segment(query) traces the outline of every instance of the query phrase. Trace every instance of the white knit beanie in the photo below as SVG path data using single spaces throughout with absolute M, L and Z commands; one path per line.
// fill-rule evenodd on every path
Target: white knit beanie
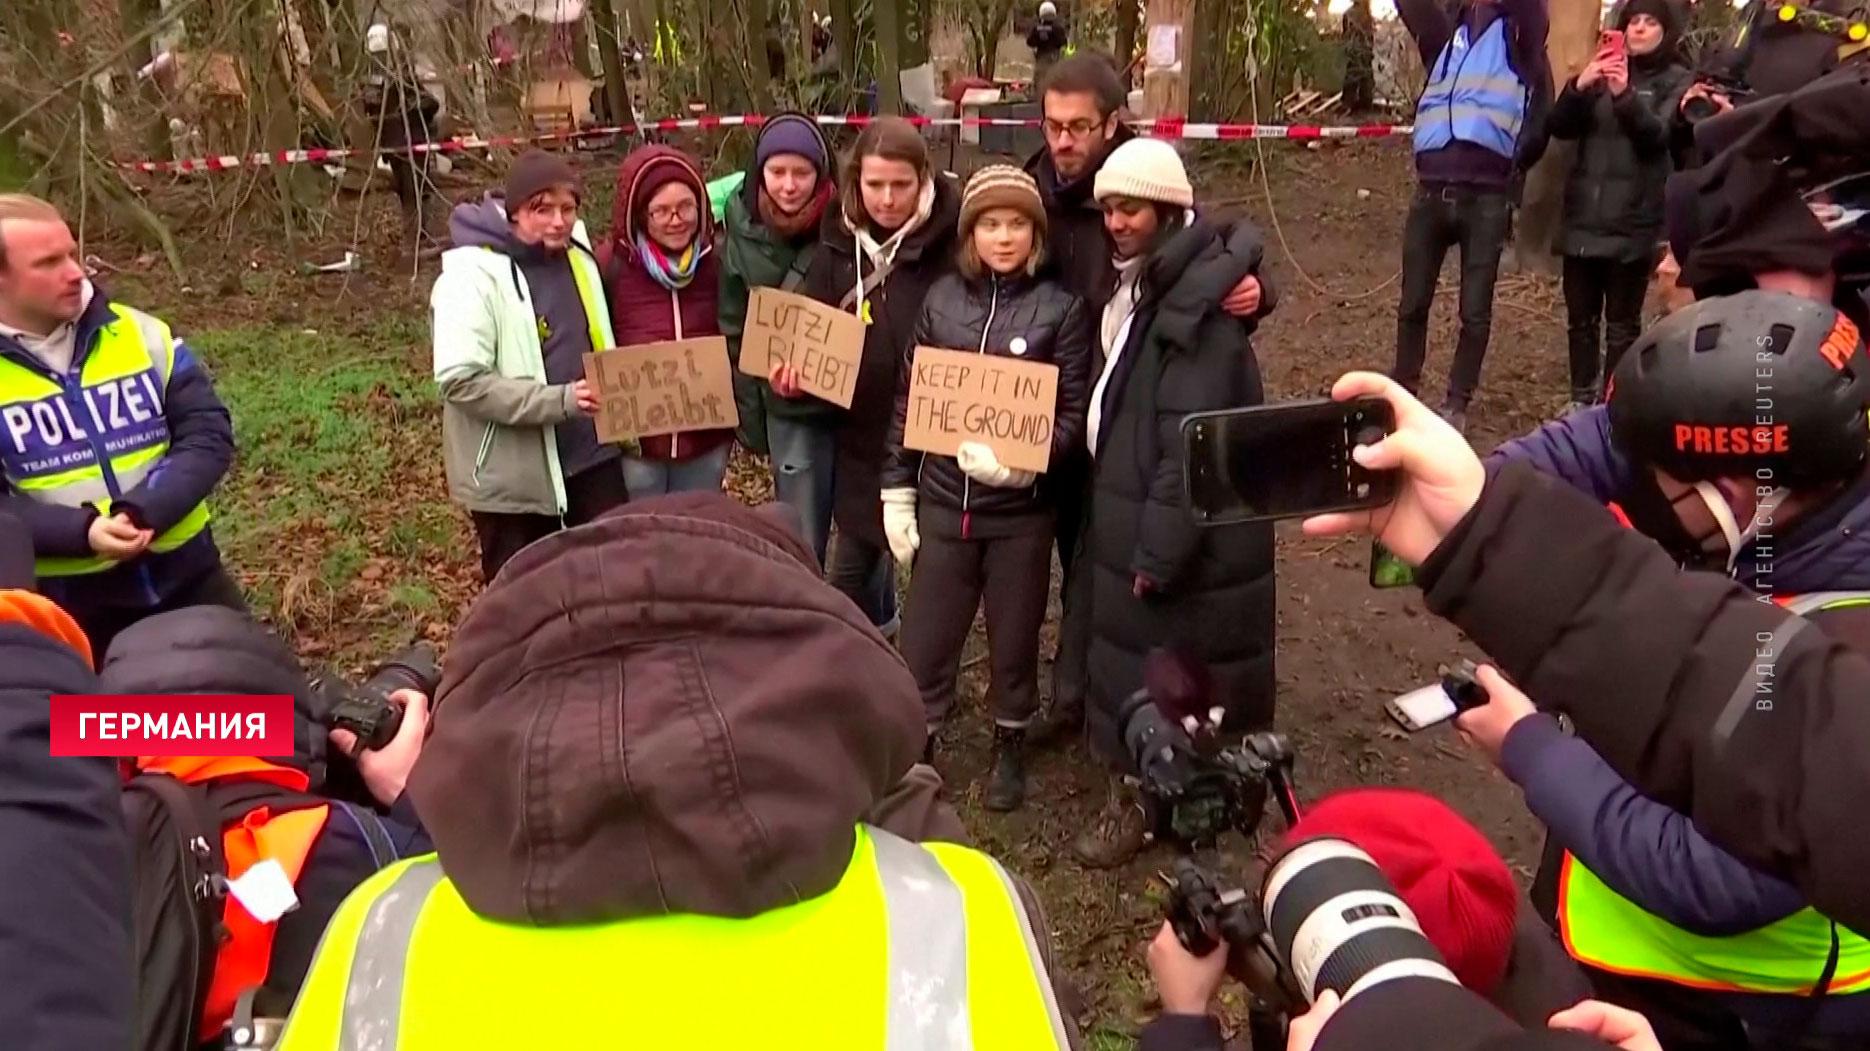
M 1095 176 L 1094 195 L 1098 201 L 1120 196 L 1191 208 L 1194 203 L 1194 193 L 1181 158 L 1172 145 L 1164 140 L 1140 137 L 1129 140 L 1110 153 Z

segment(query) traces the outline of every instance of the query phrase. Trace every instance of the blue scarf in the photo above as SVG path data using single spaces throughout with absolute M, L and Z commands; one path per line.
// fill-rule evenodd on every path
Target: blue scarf
M 699 245 L 700 236 L 677 258 L 671 259 L 665 251 L 645 235 L 639 234 L 636 239 L 636 253 L 645 270 L 658 284 L 672 291 L 680 291 L 691 283 L 698 269 L 700 261 L 708 252 L 711 246 Z

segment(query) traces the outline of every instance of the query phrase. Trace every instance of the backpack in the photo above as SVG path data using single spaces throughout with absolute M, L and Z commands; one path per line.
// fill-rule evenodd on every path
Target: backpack
M 123 787 L 122 806 L 134 864 L 134 924 L 138 985 L 133 1051 L 192 1051 L 201 1046 L 199 1034 L 219 952 L 228 935 L 223 919 L 229 887 L 222 843 L 223 830 L 261 806 L 278 813 L 320 806 L 349 810 L 377 856 L 393 861 L 397 852 L 374 811 L 259 781 L 227 780 L 191 784 L 159 771 L 140 771 Z

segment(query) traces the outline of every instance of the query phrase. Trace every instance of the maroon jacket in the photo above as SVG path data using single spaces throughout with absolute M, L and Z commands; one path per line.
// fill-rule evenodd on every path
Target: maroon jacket
M 610 238 L 598 246 L 596 254 L 605 279 L 614 334 L 619 347 L 721 334 L 718 318 L 719 278 L 714 252 L 704 255 L 690 284 L 678 293 L 660 285 L 642 266 L 635 248 L 636 233 L 642 229 L 648 199 L 662 186 L 674 180 L 688 184 L 696 196 L 699 214 L 698 243 L 713 246 L 714 228 L 708 194 L 695 161 L 672 147 L 653 145 L 634 150 L 620 165 Z M 642 437 L 640 455 L 649 459 L 680 460 L 708 452 L 733 439 L 733 429 Z

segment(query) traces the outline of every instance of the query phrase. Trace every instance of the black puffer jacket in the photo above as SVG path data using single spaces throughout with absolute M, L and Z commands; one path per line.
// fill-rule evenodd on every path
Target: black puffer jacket
M 1692 78 L 1690 71 L 1675 61 L 1677 29 L 1668 24 L 1662 45 L 1648 56 L 1631 56 L 1629 89 L 1615 97 L 1602 81 L 1580 91 L 1574 79 L 1567 83 L 1551 110 L 1546 129 L 1553 138 L 1579 141 L 1579 154 L 1566 183 L 1560 252 L 1564 255 L 1630 261 L 1652 258 L 1662 237 L 1665 187 L 1671 170 L 1670 129 L 1681 99 Z M 1628 11 L 1620 20 L 1620 28 L 1628 24 Z
M 1184 501 L 1181 423 L 1188 413 L 1260 404 L 1265 398 L 1250 338 L 1257 322 L 1228 315 L 1219 304 L 1243 277 L 1259 270 L 1265 252 L 1260 233 L 1249 223 L 1197 218 L 1191 226 L 1172 235 L 1145 265 L 1142 299 L 1103 396 L 1090 527 L 1092 641 L 1087 659 L 1092 696 L 1088 719 L 1093 744 L 1108 762 L 1129 766 L 1114 716 L 1123 701 L 1142 686 L 1142 666 L 1150 649 L 1175 643 L 1190 647 L 1210 664 L 1232 728 L 1268 726 L 1273 718 L 1275 598 L 1273 530 L 1265 523 L 1198 528 Z M 1151 593 L 1139 599 L 1132 591 L 1138 574 L 1155 583 Z M 1268 293 L 1260 316 L 1273 306 Z
M 63 1051 L 74 1048 L 131 1048 L 136 1010 L 136 957 L 131 847 L 123 823 L 117 762 L 110 757 L 51 756 L 50 696 L 101 693 L 87 661 L 70 647 L 16 618 L 0 623 L 0 927 L 0 957 L 5 959 L 6 979 L 0 982 L 0 1016 L 6 1023 L 5 1047 L 19 1051 Z
M 959 212 L 960 190 L 953 180 L 938 174 L 932 211 L 926 222 L 909 235 L 898 250 L 895 267 L 881 286 L 868 297 L 871 311 L 852 406 L 839 421 L 834 488 L 834 518 L 839 532 L 856 536 L 876 548 L 886 548 L 879 498 L 881 473 L 899 373 L 913 345 L 911 339 L 924 297 L 937 278 L 954 268 L 952 251 Z M 821 229 L 822 240 L 808 271 L 801 293 L 823 302 L 840 305 L 856 285 L 858 248 L 839 208 L 827 208 Z M 863 271 L 872 272 L 867 259 Z
M 988 275 L 974 280 L 953 273 L 940 279 L 927 293 L 912 344 L 1053 363 L 1058 369 L 1057 399 L 1051 439 L 1053 463 L 1057 463 L 1082 441 L 1091 365 L 1092 323 L 1083 302 L 1050 277 Z M 937 509 L 954 512 L 955 537 L 974 536 L 971 518 L 982 515 L 1018 515 L 1050 509 L 1040 485 L 1009 489 L 982 485 L 965 475 L 955 458 L 903 449 L 911 368 L 902 369 L 882 481 L 883 488 L 916 486 L 922 513 Z

